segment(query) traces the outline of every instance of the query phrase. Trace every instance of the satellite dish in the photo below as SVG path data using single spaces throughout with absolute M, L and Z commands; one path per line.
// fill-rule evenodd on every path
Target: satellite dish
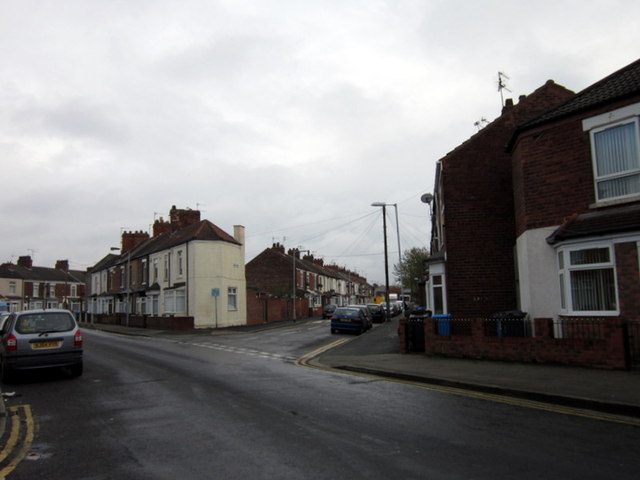
M 432 194 L 430 193 L 426 193 L 421 196 L 421 201 L 424 203 L 431 204 L 434 198 Z

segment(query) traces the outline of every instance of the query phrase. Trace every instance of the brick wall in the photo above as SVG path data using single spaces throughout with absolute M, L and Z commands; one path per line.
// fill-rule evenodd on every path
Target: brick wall
M 516 236 L 529 229 L 560 225 L 567 216 L 594 211 L 590 207 L 595 201 L 594 182 L 589 133 L 582 130 L 582 119 L 610 111 L 633 102 L 632 98 L 620 103 L 615 103 L 575 116 L 567 117 L 520 134 L 513 151 L 513 175 L 516 221 Z M 640 101 L 640 96 L 634 100 Z
M 639 247 L 637 242 L 627 242 L 615 244 L 616 268 L 621 317 L 636 321 L 640 321 L 640 269 L 638 257 L 639 253 Z
M 271 297 L 265 294 L 257 295 L 255 289 L 247 289 L 247 325 L 259 325 L 267 323 L 273 323 L 293 319 L 293 311 L 291 299 L 277 298 Z M 296 319 L 308 318 L 312 314 L 309 309 L 308 299 L 299 297 L 296 301 Z
M 245 265 L 245 273 L 247 285 L 260 291 L 267 292 L 274 296 L 290 296 L 293 288 L 293 267 L 291 258 L 284 255 L 284 247 L 275 246 L 272 248 L 267 249 Z
M 603 321 L 597 338 L 554 338 L 554 329 L 551 319 L 535 319 L 535 337 L 504 337 L 491 334 L 487 329 L 486 319 L 480 318 L 464 319 L 469 326 L 464 335 L 438 335 L 437 320 L 431 318 L 424 321 L 425 354 L 430 355 L 440 355 L 449 357 L 507 361 L 516 362 L 558 364 L 608 369 L 625 369 L 629 367 L 627 353 L 625 349 L 625 322 L 619 319 Z M 399 329 L 401 348 L 401 353 L 406 353 L 406 321 L 401 320 Z M 455 334 L 455 327 L 450 331 Z
M 573 95 L 573 93 L 550 81 L 527 98 L 521 97 L 518 105 L 504 108 L 502 116 L 442 159 L 442 185 L 447 250 L 446 277 L 449 312 L 459 316 L 486 315 L 500 311 L 515 310 L 517 306 L 514 252 L 516 233 L 513 194 L 513 182 L 511 153 L 506 151 L 506 147 L 517 126 Z

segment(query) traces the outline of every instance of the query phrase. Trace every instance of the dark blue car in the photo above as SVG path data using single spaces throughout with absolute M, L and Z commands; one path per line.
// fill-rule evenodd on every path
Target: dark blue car
M 355 307 L 338 307 L 335 311 L 331 319 L 331 333 L 336 333 L 339 331 L 346 331 L 360 334 L 367 330 L 367 326 L 368 320 L 362 309 Z

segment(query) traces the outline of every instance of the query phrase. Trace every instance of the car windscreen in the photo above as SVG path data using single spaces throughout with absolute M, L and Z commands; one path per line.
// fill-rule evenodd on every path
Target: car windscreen
M 16 322 L 15 330 L 21 334 L 30 334 L 48 332 L 63 332 L 71 330 L 75 327 L 75 323 L 73 319 L 69 314 L 62 312 L 44 312 L 38 313 L 20 315 Z

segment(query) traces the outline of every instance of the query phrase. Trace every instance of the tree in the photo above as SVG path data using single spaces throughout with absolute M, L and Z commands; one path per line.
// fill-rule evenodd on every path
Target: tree
M 419 283 L 422 279 L 424 275 L 424 261 L 429 258 L 429 251 L 425 248 L 421 248 L 416 247 L 405 251 L 401 260 L 401 263 L 394 266 L 394 275 L 397 281 L 400 282 L 403 288 L 410 290 L 413 298 L 418 298 L 418 293 Z

